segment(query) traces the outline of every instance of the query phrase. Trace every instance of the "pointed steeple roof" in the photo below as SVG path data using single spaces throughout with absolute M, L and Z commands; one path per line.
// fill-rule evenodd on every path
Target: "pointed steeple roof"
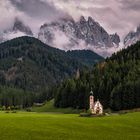
M 90 95 L 93 95 L 93 92 L 91 87 Z

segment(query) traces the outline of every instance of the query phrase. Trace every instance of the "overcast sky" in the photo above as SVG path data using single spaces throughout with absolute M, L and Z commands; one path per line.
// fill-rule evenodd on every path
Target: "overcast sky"
M 110 33 L 114 33 L 116 32 L 122 37 L 130 31 L 135 29 L 140 23 L 140 0 L 0 0 L 0 31 L 11 27 L 15 17 L 19 17 L 22 20 L 33 29 L 34 32 L 37 32 L 40 26 L 45 22 L 50 22 L 64 16 L 71 16 L 76 20 L 78 20 L 81 15 L 85 16 L 86 17 L 91 16 L 98 22 Z

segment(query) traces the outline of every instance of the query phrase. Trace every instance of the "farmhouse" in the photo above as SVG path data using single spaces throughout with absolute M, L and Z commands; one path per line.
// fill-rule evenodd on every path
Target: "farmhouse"
M 93 92 L 91 89 L 89 100 L 89 107 L 91 108 L 89 108 L 92 114 L 98 114 L 96 115 L 100 114 L 103 114 L 103 107 L 99 100 L 98 99 L 95 103 L 94 100 Z

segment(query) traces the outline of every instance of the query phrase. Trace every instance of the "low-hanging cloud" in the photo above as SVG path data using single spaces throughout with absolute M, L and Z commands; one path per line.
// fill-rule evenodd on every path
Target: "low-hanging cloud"
M 15 17 L 18 17 L 24 21 L 27 25 L 31 27 L 33 31 L 34 31 L 36 35 L 38 31 L 40 26 L 46 22 L 50 22 L 56 20 L 61 17 L 70 16 L 71 16 L 76 20 L 78 20 L 81 15 L 85 16 L 86 17 L 91 16 L 103 26 L 109 33 L 113 33 L 116 32 L 123 38 L 130 30 L 134 30 L 134 28 L 140 24 L 140 4 L 139 0 L 85 0 L 33 0 L 0 0 L 0 31 L 3 31 L 2 30 L 10 27 L 12 22 L 13 22 Z
M 66 0 L 68 1 L 62 0 L 49 0 L 47 1 L 53 2 L 54 5 L 62 10 L 64 10 L 74 17 L 75 19 L 79 19 L 77 18 L 81 15 L 87 16 L 85 17 L 91 16 L 101 24 L 109 33 L 113 33 L 116 32 L 122 37 L 124 37 L 129 31 L 134 29 L 135 28 L 140 24 L 140 4 L 139 0 L 96 0 L 72 0 Z
M 17 17 L 27 25 L 30 26 L 33 31 L 36 35 L 37 36 L 38 31 L 41 25 L 45 23 L 46 22 L 51 22 L 58 19 L 58 18 L 62 17 L 67 16 L 64 11 L 59 10 L 53 5 L 51 3 L 45 2 L 42 0 L 0 0 L 0 31 L 2 31 L 13 26 L 14 20 Z

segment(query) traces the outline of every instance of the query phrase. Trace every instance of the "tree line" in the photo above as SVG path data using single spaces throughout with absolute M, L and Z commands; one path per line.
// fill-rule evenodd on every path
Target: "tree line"
M 50 48 L 45 49 L 44 47 L 40 47 L 44 44 L 33 39 L 24 37 L 26 38 L 20 38 L 0 45 L 0 51 L 1 49 L 0 58 L 0 106 L 19 106 L 24 108 L 32 106 L 34 102 L 39 103 L 50 100 L 53 98 L 55 99 L 54 105 L 57 107 L 61 107 L 63 108 L 70 107 L 80 109 L 89 109 L 89 94 L 92 87 L 92 89 L 94 94 L 95 100 L 99 99 L 105 108 L 110 108 L 114 110 L 128 109 L 140 107 L 140 65 L 140 42 L 133 45 L 114 54 L 109 58 L 99 63 L 95 64 L 93 68 L 88 68 L 76 62 L 72 59 L 66 58 L 66 54 L 65 54 L 59 50 L 54 50 L 54 51 Z M 75 73 L 78 67 L 80 71 L 77 71 L 77 75 L 72 78 L 68 78 Z M 21 61 L 18 59 L 22 57 Z M 60 80 L 65 78 L 67 80 Z M 52 83 L 57 83 L 55 85 Z
M 103 62 L 99 63 L 94 66 L 92 70 L 86 71 L 82 71 L 80 72 L 80 76 L 77 80 L 76 78 L 69 79 L 65 81 L 56 89 L 55 102 L 55 106 L 58 107 L 62 107 L 85 108 L 85 109 L 89 108 L 89 104 L 88 104 L 90 88 L 92 87 L 95 99 L 99 99 L 105 108 L 110 108 L 114 110 L 131 109 L 140 107 L 140 53 L 140 42 L 139 42 L 134 45 L 131 46 L 126 49 L 124 49 L 108 58 Z

